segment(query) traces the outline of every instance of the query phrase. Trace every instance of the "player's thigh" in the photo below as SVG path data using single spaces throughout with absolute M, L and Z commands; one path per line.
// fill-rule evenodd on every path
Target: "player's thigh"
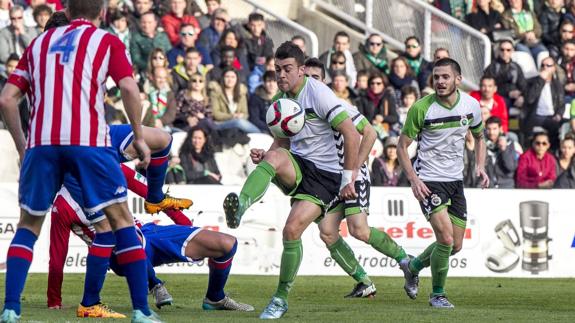
M 443 208 L 431 214 L 429 221 L 434 231 L 437 241 L 442 244 L 449 245 L 453 245 L 453 227 L 448 213 L 447 208 Z
M 329 246 L 334 244 L 339 238 L 339 229 L 341 222 L 343 218 L 343 211 L 335 211 L 337 212 L 329 213 L 324 216 L 318 224 L 318 227 L 320 231 L 320 236 L 322 240 L 325 244 Z
M 62 184 L 66 165 L 62 162 L 62 151 L 61 147 L 51 146 L 39 146 L 27 150 L 21 166 L 19 185 L 19 203 L 21 208 L 27 212 L 23 213 L 23 225 L 33 225 L 33 223 L 42 223 L 24 215 L 39 216 L 43 217 L 50 209 L 56 195 Z
M 123 220 L 131 219 L 126 202 L 127 198 L 127 187 L 126 180 L 122 172 L 117 159 L 117 153 L 112 147 L 84 147 L 76 146 L 74 147 L 68 147 L 67 153 L 68 169 L 70 173 L 78 182 L 81 189 L 84 203 L 83 207 L 86 214 L 91 214 L 107 208 L 107 216 L 111 215 L 120 221 Z M 112 207 L 115 203 L 120 205 Z M 113 227 L 115 223 L 111 223 Z
M 115 231 L 127 227 L 134 226 L 134 221 L 127 204 L 124 200 L 124 202 L 116 203 L 106 206 L 103 210 L 103 212 L 106 216 L 104 220 L 94 223 L 95 226 L 101 224 L 100 228 L 98 232 L 105 232 L 109 231 L 108 228 Z
M 299 165 L 288 150 L 281 148 L 278 149 L 272 150 L 266 152 L 264 160 L 273 166 L 276 172 L 276 181 L 279 181 L 279 184 L 288 188 L 294 188 L 297 184 L 298 177 L 301 178 L 301 171 Z
M 201 230 L 186 245 L 185 252 L 186 257 L 193 259 L 212 258 L 219 258 L 229 253 L 237 239 L 230 235 L 224 233 L 207 230 Z
M 321 214 L 321 209 L 319 205 L 307 200 L 296 200 L 293 204 L 285 224 L 283 235 L 284 240 L 296 240 L 300 239 L 302 234 L 309 225 L 311 223 Z
M 171 135 L 165 131 L 157 128 L 146 127 L 142 127 L 144 140 L 150 149 L 151 153 L 155 153 L 159 152 L 163 150 L 167 147 L 171 140 Z M 133 158 L 138 157 L 135 149 L 132 142 L 131 142 L 124 151 L 124 154 Z

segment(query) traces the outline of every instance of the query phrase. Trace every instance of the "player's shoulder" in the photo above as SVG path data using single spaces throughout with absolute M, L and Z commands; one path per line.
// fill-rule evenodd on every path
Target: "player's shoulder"
M 470 107 L 473 108 L 480 108 L 480 104 L 478 100 L 469 94 L 463 91 L 459 91 L 460 99 L 460 103 Z
M 420 112 L 424 112 L 428 110 L 435 102 L 436 104 L 436 97 L 434 93 L 425 96 L 421 98 L 414 103 L 409 110 L 411 111 L 412 110 Z

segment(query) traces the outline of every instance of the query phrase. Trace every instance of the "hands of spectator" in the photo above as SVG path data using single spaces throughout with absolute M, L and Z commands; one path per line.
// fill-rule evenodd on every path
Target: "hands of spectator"
M 244 118 L 244 114 L 242 113 L 234 113 L 234 118 L 238 119 L 242 119 Z
M 431 194 L 431 192 L 427 186 L 420 179 L 416 177 L 415 179 L 411 181 L 411 188 L 415 198 L 419 201 L 421 201 Z
M 519 96 L 515 101 L 513 105 L 518 108 L 521 108 L 523 106 L 524 102 L 524 98 L 523 96 Z
M 534 32 L 535 31 L 529 31 L 524 34 L 524 38 L 527 44 L 533 44 L 537 43 L 537 38 Z
M 159 119 L 155 119 L 155 128 L 163 128 L 163 124 L 161 120 Z
M 222 176 L 211 172 L 209 172 L 208 175 L 209 176 L 213 178 L 214 180 L 219 181 L 220 181 L 221 177 Z
M 172 156 L 171 161 L 170 159 L 169 165 L 170 167 L 178 165 L 182 162 L 181 161 L 179 157 L 180 156 Z
M 508 143 L 507 138 L 505 136 L 501 136 L 498 138 L 497 145 L 500 151 L 505 151 L 507 149 Z
M 257 65 L 265 65 L 266 58 L 264 56 L 260 56 L 256 58 L 255 63 Z
M 565 91 L 568 92 L 575 92 L 575 83 L 567 83 L 565 86 Z
M 199 120 L 198 119 L 197 117 L 192 116 L 188 116 L 187 119 L 188 125 L 191 127 L 193 127 L 197 125 Z
M 557 114 L 556 113 L 553 117 L 553 119 L 556 123 L 557 122 L 561 121 L 562 117 L 561 115 Z
M 544 181 L 538 184 L 538 188 L 552 188 L 554 183 L 554 181 L 552 180 L 548 180 Z
M 552 74 L 548 69 L 544 69 L 540 71 L 539 76 L 543 79 L 547 81 L 551 80 Z
M 205 117 L 204 113 L 199 112 L 199 113 L 196 114 L 196 118 L 199 119 L 204 119 Z
M 521 92 L 518 90 L 513 90 L 508 93 L 510 94 L 508 94 L 511 99 L 515 99 L 519 97 L 520 95 L 521 97 Z
M 376 115 L 373 120 L 372 123 L 375 125 L 379 125 L 384 121 L 383 116 L 380 115 Z
M 21 35 L 25 33 L 25 29 L 24 24 L 13 24 L 15 33 L 17 35 Z
M 490 183 L 489 177 L 488 177 L 484 168 L 478 168 L 480 167 L 476 168 L 476 177 L 480 180 L 480 184 L 481 188 L 485 188 L 489 187 L 489 181 Z
M 253 148 L 255 149 L 251 149 L 250 153 L 250 157 L 252 161 L 254 164 L 258 164 L 264 159 L 265 155 L 265 150 L 261 149 L 257 149 Z

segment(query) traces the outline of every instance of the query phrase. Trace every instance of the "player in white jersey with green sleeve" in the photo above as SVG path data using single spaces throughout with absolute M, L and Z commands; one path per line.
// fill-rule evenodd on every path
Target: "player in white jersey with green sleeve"
M 266 319 L 276 319 L 282 317 L 288 309 L 287 298 L 302 260 L 303 253 L 301 236 L 306 228 L 321 215 L 324 208 L 339 195 L 344 200 L 357 198 L 354 186 L 360 137 L 340 101 L 326 85 L 304 75 L 304 55 L 300 48 L 290 42 L 285 42 L 276 50 L 275 57 L 276 76 L 281 93 L 278 97 L 283 96 L 295 99 L 306 112 L 306 121 L 302 131 L 289 139 L 274 138 L 274 142 L 268 150 L 252 149 L 250 156 L 253 162 L 259 166 L 248 176 L 239 196 L 231 192 L 224 201 L 224 210 L 228 227 L 233 228 L 238 226 L 244 212 L 264 195 L 271 181 L 287 195 L 292 196 L 292 206 L 283 230 L 284 246 L 281 261 L 278 289 L 259 318 Z M 340 166 L 334 131 L 341 133 L 345 139 L 344 147 L 345 163 L 344 167 Z
M 400 262 L 400 267 L 404 269 L 406 280 L 406 291 L 411 298 L 415 298 L 418 290 L 418 274 L 421 269 L 430 265 L 432 276 L 432 291 L 429 301 L 430 306 L 441 308 L 454 308 L 445 295 L 444 287 L 449 267 L 449 256 L 461 250 L 467 217 L 467 207 L 463 190 L 464 146 L 466 133 L 469 129 L 475 138 L 476 175 L 480 178 L 482 187 L 488 187 L 489 180 L 485 172 L 485 144 L 483 140 L 483 125 L 478 101 L 458 89 L 462 79 L 460 66 L 454 59 L 444 58 L 434 64 L 432 75 L 433 85 L 435 92 L 418 100 L 410 109 L 399 140 L 398 153 L 399 161 L 409 180 L 415 197 L 420 203 L 421 209 L 434 230 L 436 241 L 429 246 L 416 258 Z M 417 158 L 413 167 L 408 156 L 407 148 L 414 139 L 419 143 Z
M 341 221 L 345 218 L 351 236 L 370 245 L 383 254 L 399 262 L 408 257 L 404 250 L 386 233 L 368 225 L 367 218 L 369 211 L 370 187 L 370 177 L 367 162 L 369 154 L 377 137 L 375 130 L 366 118 L 353 107 L 344 102 L 342 103 L 353 122 L 356 129 L 362 136 L 359 151 L 358 163 L 361 164 L 355 183 L 355 189 L 358 196 L 354 199 L 344 201 L 342 210 L 336 210 L 323 217 L 319 223 L 320 235 L 329 251 L 331 256 L 342 269 L 356 281 L 354 288 L 345 298 L 368 297 L 376 294 L 375 285 L 357 260 L 352 249 L 340 235 L 339 230 Z M 323 81 L 325 74 L 325 68 L 322 62 L 315 58 L 311 58 L 306 61 L 305 72 L 307 76 Z M 336 133 L 337 146 L 343 148 L 343 138 L 340 134 Z M 343 152 L 339 151 L 340 165 L 344 164 Z

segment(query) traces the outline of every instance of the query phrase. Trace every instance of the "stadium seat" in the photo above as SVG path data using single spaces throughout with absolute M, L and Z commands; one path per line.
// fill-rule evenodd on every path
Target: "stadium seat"
M 516 62 L 521 68 L 526 79 L 534 77 L 538 75 L 538 70 L 533 59 L 531 55 L 525 52 L 518 51 L 514 51 L 512 55 L 512 61 Z
M 0 130 L 0 154 L 3 158 L 0 158 L 0 182 L 17 182 L 19 177 L 18 154 L 14 143 L 10 134 L 7 130 Z

